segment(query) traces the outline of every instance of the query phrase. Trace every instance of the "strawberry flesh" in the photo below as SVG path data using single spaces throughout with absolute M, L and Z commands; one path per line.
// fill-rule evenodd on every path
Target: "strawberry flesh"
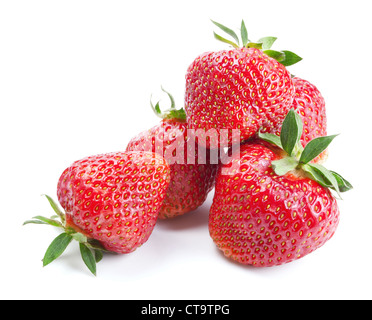
M 271 166 L 271 162 L 282 158 L 270 149 L 259 143 L 249 143 L 241 146 L 240 154 L 235 155 L 230 163 L 225 166 L 225 175 L 219 174 L 217 178 L 213 203 L 210 212 L 209 225 L 210 235 L 218 247 L 226 256 L 243 264 L 248 264 L 258 267 L 280 265 L 303 257 L 320 247 L 333 236 L 339 221 L 339 211 L 336 200 L 328 188 L 324 188 L 316 182 L 304 176 L 288 173 L 282 176 L 276 175 Z
M 170 182 L 164 202 L 159 214 L 159 218 L 163 219 L 170 218 L 181 215 L 196 209 L 204 203 L 209 193 L 214 186 L 218 165 L 210 163 L 209 150 L 203 150 L 206 154 L 205 161 L 199 161 L 198 156 L 199 149 L 193 138 L 188 135 L 188 127 L 186 122 L 175 119 L 167 119 L 161 121 L 159 124 L 148 130 L 139 134 L 131 139 L 126 150 L 147 151 L 156 152 L 167 160 L 170 165 Z
M 147 241 L 156 223 L 159 211 L 164 199 L 169 182 L 169 167 L 165 160 L 157 154 L 140 152 L 117 152 L 108 154 L 93 156 L 77 161 L 64 171 L 59 180 L 57 192 L 59 202 L 66 212 L 66 226 L 89 237 L 99 241 L 106 250 L 121 253 L 129 253 Z
M 295 93 L 292 107 L 301 117 L 303 124 L 303 132 L 300 140 L 303 147 L 305 147 L 309 141 L 315 138 L 327 135 L 327 122 L 325 100 L 317 87 L 308 81 L 295 76 L 292 80 L 295 87 Z M 275 134 L 279 137 L 282 123 L 278 123 L 275 127 L 263 126 L 260 131 Z M 311 162 L 315 163 L 324 161 L 328 152 L 326 150 Z
M 190 129 L 203 129 L 206 136 L 208 130 L 212 129 L 218 133 L 205 144 L 208 147 L 216 147 L 230 145 L 237 142 L 241 142 L 251 137 L 263 126 L 270 128 L 274 128 L 283 121 L 292 104 L 294 93 L 294 86 L 290 74 L 284 66 L 275 60 L 269 57 L 260 50 L 253 48 L 235 48 L 237 49 L 205 53 L 200 56 L 189 66 L 186 77 L 185 108 Z M 240 135 L 225 140 L 219 141 L 221 129 L 227 129 L 231 133 L 232 129 L 240 130 Z

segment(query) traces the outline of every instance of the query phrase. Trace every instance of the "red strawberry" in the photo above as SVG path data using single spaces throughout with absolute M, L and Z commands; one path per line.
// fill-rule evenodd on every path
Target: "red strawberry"
M 46 252 L 43 262 L 44 266 L 56 259 L 62 253 L 72 239 L 78 240 L 84 262 L 94 274 L 96 269 L 92 250 L 95 254 L 98 261 L 101 257 L 101 250 L 119 253 L 130 253 L 147 241 L 155 225 L 169 182 L 169 167 L 165 160 L 155 153 L 143 152 L 118 152 L 88 157 L 75 162 L 63 172 L 59 180 L 57 190 L 58 199 L 66 214 L 62 213 L 50 197 L 47 198 L 62 221 L 37 216 L 35 220 L 28 221 L 25 223 L 47 223 L 61 228 L 65 231 L 54 240 Z
M 170 182 L 164 202 L 159 214 L 159 218 L 163 219 L 178 216 L 194 210 L 204 203 L 208 194 L 214 186 L 218 164 L 211 164 L 209 150 L 198 147 L 194 140 L 188 133 L 188 128 L 185 118 L 185 114 L 183 109 L 177 110 L 175 108 L 173 97 L 165 91 L 170 98 L 172 103 L 171 108 L 163 113 L 160 110 L 159 103 L 153 108 L 156 114 L 163 119 L 159 124 L 148 130 L 139 134 L 130 140 L 126 150 L 147 151 L 156 152 L 165 158 L 170 165 Z M 199 158 L 200 151 L 205 153 L 206 157 Z
M 300 115 L 303 123 L 303 132 L 300 140 L 303 147 L 311 140 L 315 138 L 327 135 L 327 122 L 325 102 L 323 97 L 316 86 L 305 80 L 295 77 L 292 80 L 295 87 L 295 94 L 292 106 L 296 112 Z M 259 131 L 266 132 L 275 134 L 279 136 L 282 123 L 277 123 L 275 128 L 272 126 L 268 128 L 264 127 Z M 324 161 L 326 156 L 326 150 L 312 161 L 315 162 Z
M 240 152 L 234 155 L 230 163 L 221 168 L 225 173 L 217 175 L 214 200 L 210 211 L 209 226 L 210 234 L 213 240 L 226 256 L 244 264 L 251 264 L 258 267 L 278 265 L 303 257 L 320 247 L 333 236 L 339 221 L 339 211 L 336 200 L 328 188 L 341 192 L 349 190 L 352 186 L 337 173 L 329 171 L 319 164 L 308 163 L 328 146 L 334 136 L 317 138 L 311 141 L 302 152 L 299 141 L 302 132 L 301 119 L 292 108 L 284 122 L 280 137 L 268 134 L 261 136 L 284 149 L 284 151 L 259 141 L 250 142 L 241 146 Z
M 292 104 L 295 91 L 291 76 L 285 67 L 302 59 L 288 50 L 280 52 L 269 49 L 276 38 L 268 37 L 260 39 L 258 44 L 248 41 L 246 27 L 242 21 L 242 29 L 243 48 L 238 45 L 215 34 L 216 39 L 232 44 L 234 49 L 215 52 L 208 52 L 197 57 L 187 70 L 186 79 L 185 106 L 189 127 L 193 129 L 200 129 L 201 143 L 209 147 L 220 147 L 243 141 L 253 136 L 262 126 L 275 128 L 277 123 L 282 123 Z M 230 35 L 238 42 L 240 42 L 235 32 L 219 24 L 214 23 Z M 225 138 L 221 130 L 227 130 L 230 138 Z

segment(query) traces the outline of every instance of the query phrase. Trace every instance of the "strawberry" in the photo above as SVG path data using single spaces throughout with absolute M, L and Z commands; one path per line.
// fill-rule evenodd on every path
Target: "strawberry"
M 325 102 L 322 95 L 315 85 L 311 84 L 309 81 L 296 77 L 292 78 L 295 88 L 295 94 L 292 107 L 301 117 L 303 124 L 303 132 L 300 140 L 303 147 L 311 140 L 315 138 L 327 135 L 327 122 Z M 264 128 L 266 127 L 264 125 L 259 132 L 266 132 L 275 134 L 279 136 L 280 134 L 281 123 L 277 123 L 275 127 Z M 312 161 L 315 162 L 324 161 L 327 153 L 326 150 Z
M 257 43 L 250 42 L 244 22 L 242 20 L 241 33 L 243 46 L 239 48 L 239 39 L 234 31 L 218 23 L 213 22 L 219 27 L 235 39 L 235 43 L 215 34 L 215 38 L 233 46 L 233 49 L 214 52 L 206 52 L 197 57 L 188 68 L 186 76 L 185 103 L 188 124 L 191 129 L 199 129 L 200 143 L 210 148 L 221 147 L 244 141 L 257 133 L 260 127 L 275 128 L 277 123 L 282 123 L 292 104 L 295 92 L 294 86 L 291 75 L 285 67 L 300 61 L 300 57 L 289 51 L 275 51 L 270 49 L 276 38 L 272 37 L 261 38 Z M 222 130 L 227 130 L 229 135 L 223 134 Z
M 213 203 L 210 211 L 209 226 L 210 235 L 217 246 L 226 256 L 243 264 L 249 264 L 259 267 L 279 265 L 301 258 L 322 246 L 334 235 L 339 221 L 339 210 L 336 198 L 332 195 L 330 188 L 338 193 L 352 189 L 351 184 L 338 174 L 310 161 L 324 151 L 335 136 L 326 136 L 313 139 L 303 148 L 300 142 L 302 131 L 302 123 L 299 115 L 292 108 L 283 122 L 280 138 L 273 134 L 259 134 L 266 141 L 254 140 L 242 145 L 239 153 L 234 154 L 230 163 L 222 167 L 225 173 L 217 176 Z
M 63 172 L 59 180 L 57 188 L 58 199 L 65 213 L 61 211 L 56 203 L 48 196 L 46 196 L 60 220 L 38 216 L 24 223 L 46 223 L 63 229 L 63 233 L 58 236 L 48 248 L 43 260 L 43 266 L 47 265 L 61 255 L 70 242 L 74 239 L 79 241 L 82 258 L 91 272 L 96 273 L 96 261 L 101 260 L 103 250 L 118 253 L 130 253 L 147 241 L 152 232 L 158 217 L 159 211 L 164 199 L 169 182 L 169 167 L 165 160 L 155 153 L 143 152 L 117 152 L 89 157 L 75 162 Z
M 215 164 L 211 163 L 210 154 L 209 150 L 198 147 L 194 140 L 188 133 L 188 127 L 186 122 L 184 109 L 176 110 L 174 100 L 171 94 L 162 89 L 163 91 L 167 93 L 171 101 L 171 107 L 168 111 L 161 112 L 158 101 L 155 107 L 152 105 L 156 115 L 162 119 L 159 124 L 133 137 L 127 146 L 126 151 L 149 151 L 156 152 L 165 158 L 168 162 L 170 166 L 170 184 L 167 191 L 165 199 L 159 213 L 159 218 L 163 219 L 178 216 L 194 210 L 204 203 L 208 194 L 214 186 L 218 164 L 218 159 L 215 159 Z M 199 155 L 202 151 L 206 156 L 199 159 Z

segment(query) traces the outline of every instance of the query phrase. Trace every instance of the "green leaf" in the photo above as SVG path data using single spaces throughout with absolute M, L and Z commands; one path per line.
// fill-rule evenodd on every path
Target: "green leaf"
M 340 197 L 341 199 L 340 192 L 337 181 L 333 174 L 327 169 L 321 165 L 317 164 L 306 164 L 302 166 L 303 170 L 304 170 L 310 174 L 313 178 L 316 181 L 321 185 L 328 188 L 335 190 Z
M 283 52 L 272 50 L 267 50 L 263 51 L 265 54 L 281 63 L 285 60 L 285 54 Z
M 95 258 L 96 263 L 100 262 L 102 260 L 103 256 L 103 252 L 100 250 L 94 250 Z
M 325 178 L 329 181 L 330 186 L 329 187 L 333 189 L 340 195 L 340 193 L 337 180 L 333 174 L 327 169 L 323 166 L 319 164 L 310 164 L 311 167 L 314 168 L 323 174 Z
M 288 113 L 286 117 L 283 122 L 281 131 L 280 136 L 281 143 L 283 147 L 283 149 L 287 152 L 289 156 L 292 156 L 292 153 L 295 148 L 296 144 L 298 144 L 300 140 L 302 133 L 303 126 L 301 118 L 292 108 Z
M 91 272 L 95 275 L 96 275 L 96 260 L 93 254 L 89 248 L 83 243 L 79 243 L 80 250 L 81 256 L 85 264 Z
M 35 219 L 36 219 L 41 221 L 45 223 L 46 224 L 53 225 L 51 226 L 59 227 L 63 228 L 62 224 L 59 221 L 52 219 L 41 216 L 36 216 L 32 218 Z
M 280 137 L 276 136 L 278 135 L 267 133 L 263 133 L 259 132 L 258 135 L 258 137 L 265 141 L 266 141 L 275 145 L 283 149 L 281 142 Z
M 44 222 L 45 221 L 37 220 L 28 220 L 24 222 L 23 225 L 30 224 L 48 224 Z
M 350 183 L 339 174 L 335 172 L 330 170 L 330 171 L 336 179 L 338 184 L 339 190 L 341 192 L 345 192 L 351 190 L 353 187 Z
M 150 97 L 150 103 L 151 107 L 155 114 L 157 116 L 162 119 L 176 119 L 181 121 L 185 121 L 186 119 L 186 114 L 184 109 L 182 108 L 178 110 L 175 109 L 175 101 L 172 95 L 168 92 L 162 87 L 161 86 L 162 91 L 166 93 L 168 96 L 171 102 L 171 104 L 170 108 L 162 112 L 159 105 L 160 101 L 154 106 Z
M 62 233 L 54 239 L 48 248 L 44 256 L 43 261 L 43 266 L 47 265 L 59 257 L 65 250 L 72 240 L 72 236 L 65 233 Z
M 261 50 L 262 50 L 262 43 L 254 42 L 249 42 L 247 45 L 248 48 L 255 48 Z
M 231 45 L 235 48 L 239 48 L 239 46 L 235 43 L 222 37 L 215 33 L 214 34 L 214 38 L 220 41 Z
M 321 185 L 328 188 L 330 187 L 330 184 L 328 180 L 317 170 L 310 164 L 306 164 L 301 166 L 302 169 L 309 174 L 310 174 L 311 179 L 317 182 Z
M 158 101 L 154 108 L 156 113 L 159 114 L 161 114 L 160 105 L 159 107 L 159 103 Z
M 318 137 L 308 142 L 303 151 L 300 158 L 300 162 L 303 163 L 307 163 L 314 159 L 316 157 L 326 149 L 332 141 L 337 135 L 332 135 L 330 136 Z
M 90 249 L 95 250 L 96 250 L 109 253 L 113 253 L 112 251 L 106 250 L 98 240 L 91 238 L 87 238 L 87 243 L 85 243 Z
M 212 20 L 211 19 L 212 23 L 213 23 L 222 30 L 226 33 L 232 37 L 233 37 L 236 42 L 237 46 L 238 44 L 237 48 L 239 45 L 239 39 L 235 32 L 229 28 L 219 23 Z
M 78 241 L 80 243 L 84 243 L 88 241 L 87 237 L 81 233 L 77 232 L 73 232 L 75 233 L 71 233 L 71 237 L 72 236 L 74 240 Z
M 168 92 L 161 86 L 161 90 L 167 94 L 171 102 L 171 106 L 170 109 L 175 109 L 175 101 L 172 95 Z
M 243 47 L 245 47 L 249 41 L 248 37 L 248 33 L 245 25 L 244 20 L 242 20 L 241 25 L 241 33 L 242 43 Z
M 54 211 L 60 218 L 63 224 L 65 221 L 65 216 L 63 212 L 60 209 L 56 202 L 49 196 L 45 194 L 43 195 L 46 197 Z
M 281 51 L 285 54 L 285 56 L 284 60 L 280 61 L 279 62 L 285 66 L 289 66 L 294 64 L 302 60 L 302 58 L 296 54 L 290 51 L 285 50 Z
M 152 109 L 156 116 L 162 118 L 161 116 L 161 112 L 159 104 L 159 102 L 156 102 L 158 103 L 154 106 L 152 102 L 152 96 L 151 94 L 150 101 L 150 105 Z
M 289 157 L 285 157 L 279 160 L 272 161 L 272 165 L 274 170 L 276 174 L 281 176 L 286 174 L 288 172 L 293 170 L 297 167 L 299 163 L 298 162 L 295 158 L 291 157 L 287 156 Z
M 271 48 L 273 44 L 277 39 L 276 37 L 263 37 L 258 40 L 259 43 L 262 43 L 262 48 L 263 50 L 267 50 Z
M 41 216 L 36 216 L 31 219 L 36 219 L 34 220 L 28 220 L 23 223 L 23 225 L 30 224 L 30 223 L 37 224 L 46 224 L 51 225 L 57 227 L 63 228 L 63 225 L 59 221 L 49 218 L 48 218 Z

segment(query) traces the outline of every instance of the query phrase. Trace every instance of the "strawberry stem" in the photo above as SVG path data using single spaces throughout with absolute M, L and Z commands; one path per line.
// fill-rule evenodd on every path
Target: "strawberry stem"
M 271 47 L 277 39 L 276 37 L 265 37 L 261 38 L 256 42 L 251 42 L 248 38 L 248 33 L 245 23 L 242 19 L 240 31 L 241 34 L 242 46 L 246 48 L 255 48 L 263 51 L 267 55 L 285 66 L 289 66 L 294 64 L 302 60 L 302 58 L 296 54 L 290 51 L 286 50 L 281 51 L 271 50 Z M 214 37 L 219 41 L 226 43 L 230 45 L 236 49 L 240 47 L 240 43 L 239 38 L 235 32 L 231 29 L 215 21 L 211 20 L 213 24 L 214 24 L 227 34 L 232 37 L 234 41 L 229 40 L 219 35 L 214 32 Z
M 150 105 L 156 116 L 162 119 L 174 119 L 179 121 L 182 122 L 186 121 L 186 114 L 184 109 L 182 108 L 177 110 L 175 107 L 175 102 L 173 96 L 162 87 L 161 86 L 162 91 L 166 93 L 168 96 L 171 102 L 171 106 L 168 110 L 161 111 L 159 103 L 161 102 L 159 100 L 154 107 L 150 97 Z
M 76 240 L 79 244 L 81 256 L 85 264 L 92 273 L 96 276 L 96 264 L 101 260 L 103 255 L 102 252 L 106 251 L 98 241 L 90 238 L 81 233 L 76 231 L 73 227 L 66 225 L 65 214 L 60 209 L 56 203 L 51 197 L 44 195 L 46 197 L 54 211 L 58 215 L 48 218 L 41 216 L 36 216 L 29 220 L 25 221 L 22 225 L 31 224 L 45 224 L 60 228 L 64 231 L 54 239 L 49 246 L 42 260 L 44 266 L 48 265 L 62 255 L 72 240 Z
M 287 156 L 272 162 L 273 171 L 278 175 L 284 175 L 291 171 L 302 170 L 307 176 L 321 185 L 336 191 L 339 197 L 341 192 L 345 192 L 353 188 L 349 182 L 336 172 L 328 170 L 323 166 L 319 164 L 309 163 L 325 150 L 337 135 L 326 136 L 313 139 L 303 148 L 300 141 L 303 125 L 301 117 L 291 108 L 283 122 L 280 137 L 272 134 L 258 132 L 258 137 L 263 140 L 275 145 L 286 152 Z

